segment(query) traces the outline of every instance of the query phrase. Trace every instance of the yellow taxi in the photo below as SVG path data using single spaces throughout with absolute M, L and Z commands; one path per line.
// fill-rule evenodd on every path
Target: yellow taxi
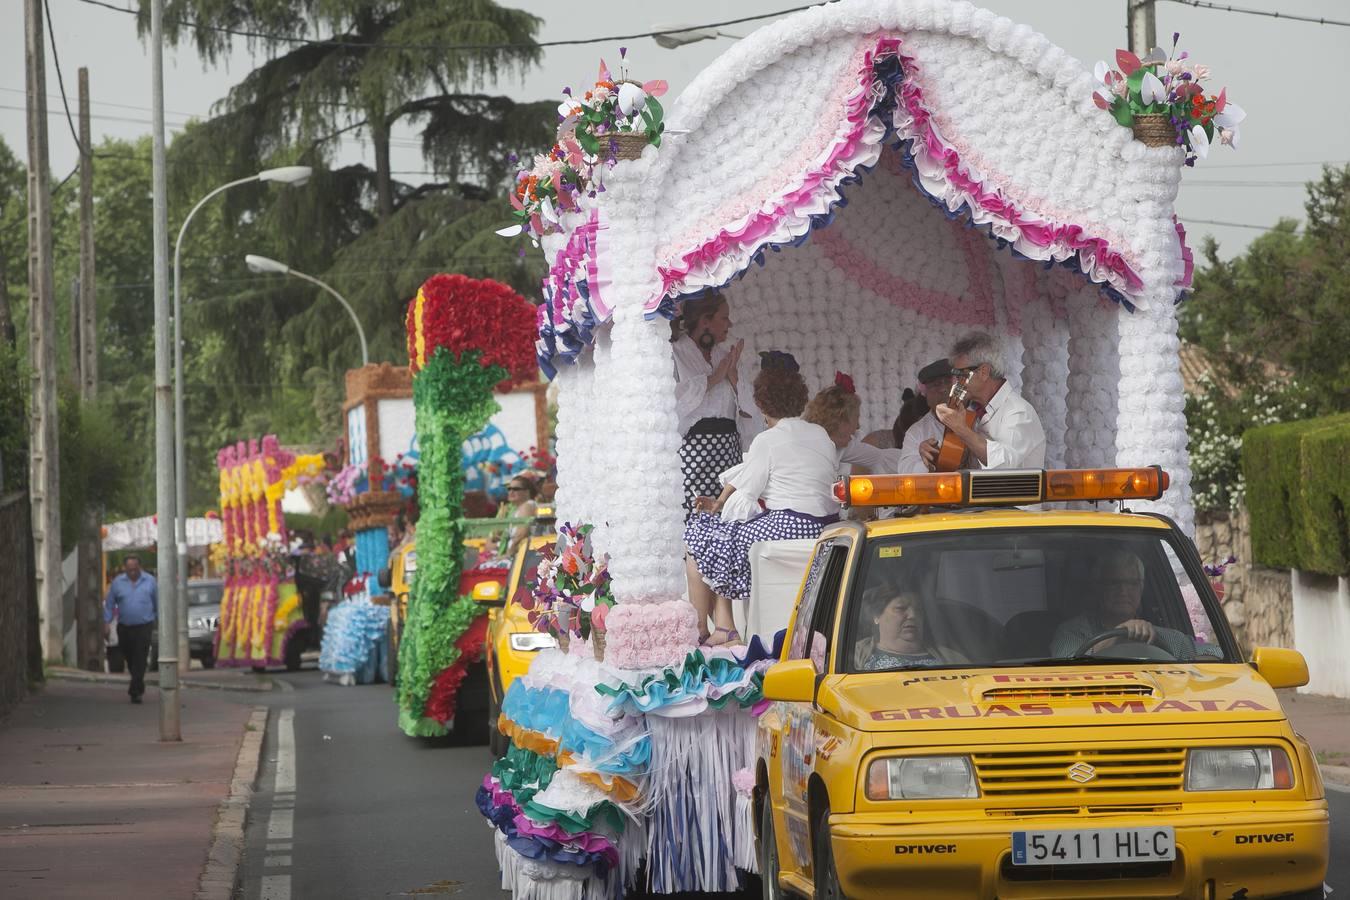
M 497 728 L 497 719 L 505 693 L 515 679 L 527 671 L 539 651 L 557 646 L 556 638 L 535 630 L 528 620 L 526 611 L 517 600 L 520 590 L 527 590 L 541 559 L 554 545 L 555 537 L 550 534 L 533 534 L 520 544 L 511 562 L 504 605 L 490 610 L 486 653 L 489 679 L 488 728 L 490 752 L 497 758 L 506 752 L 508 740 Z
M 1164 515 L 1127 511 L 1128 501 L 1157 499 L 1168 484 L 1158 468 L 1000 471 L 846 478 L 835 489 L 845 504 L 909 507 L 910 515 L 867 523 L 839 522 L 818 539 L 778 661 L 765 674 L 764 693 L 771 704 L 759 721 L 756 751 L 756 836 L 765 895 L 828 898 L 1320 898 L 1329 855 L 1328 807 L 1314 754 L 1284 716 L 1274 689 L 1306 684 L 1307 665 L 1296 651 L 1261 647 L 1246 655 L 1229 630 L 1192 542 Z M 1120 509 L 1024 510 L 1012 507 L 1061 500 L 1120 501 Z

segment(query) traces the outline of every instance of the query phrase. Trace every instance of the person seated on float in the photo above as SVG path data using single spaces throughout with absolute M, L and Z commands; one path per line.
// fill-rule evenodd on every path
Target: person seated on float
M 785 352 L 761 352 L 761 370 L 754 381 L 753 395 L 767 428 L 753 439 L 743 464 L 723 474 L 727 483 L 717 498 L 701 496 L 685 529 L 686 565 L 690 601 L 698 612 L 701 637 L 708 646 L 741 641 L 732 616 L 731 601 L 749 598 L 751 575 L 749 559 L 750 545 L 762 541 L 816 538 L 825 525 L 838 520 L 838 505 L 831 494 L 838 466 L 835 446 L 823 429 L 800 418 L 807 399 L 807 389 L 794 358 Z M 718 516 L 732 496 L 758 502 L 764 511 L 740 522 Z M 707 629 L 710 616 L 714 627 L 711 635 Z
M 901 474 L 923 473 L 929 470 L 921 455 L 920 447 L 930 441 L 939 446 L 946 430 L 935 414 L 936 408 L 948 401 L 954 378 L 950 361 L 946 357 L 929 363 L 920 369 L 917 376 L 922 390 L 913 404 L 902 409 L 902 417 L 907 411 L 918 416 L 905 430 L 903 440 L 897 445 L 901 447 L 900 463 L 897 470 Z
M 527 472 L 522 472 L 511 477 L 507 484 L 505 502 L 498 507 L 498 518 L 534 518 L 537 513 L 537 499 L 539 492 L 539 486 L 533 475 Z M 501 555 L 507 559 L 513 559 L 517 549 L 529 536 L 529 525 L 519 525 L 510 529 L 506 536 L 499 538 Z
M 1145 570 L 1144 564 L 1136 554 L 1124 550 L 1108 552 L 1096 558 L 1092 564 L 1091 588 L 1095 595 L 1095 610 L 1078 615 L 1060 624 L 1050 643 L 1051 656 L 1068 658 L 1079 654 L 1111 656 L 1110 648 L 1122 644 L 1118 652 L 1121 658 L 1139 658 L 1139 654 L 1131 653 L 1128 644 L 1148 644 L 1159 648 L 1177 660 L 1193 660 L 1199 655 L 1221 655 L 1220 648 L 1197 644 L 1193 638 L 1176 630 L 1155 625 L 1141 615 Z M 1105 638 L 1085 648 L 1085 643 L 1093 637 L 1118 628 L 1126 634 Z
M 982 332 L 971 332 L 956 342 L 949 355 L 954 377 L 965 384 L 969 403 L 978 404 L 983 410 L 972 428 L 968 425 L 963 410 L 944 402 L 934 408 L 934 414 L 940 423 L 960 437 L 968 449 L 968 468 L 1039 469 L 1044 467 L 1046 443 L 1044 432 L 1036 410 L 1006 382 L 1000 347 L 992 336 Z M 942 439 L 927 438 L 920 445 L 920 457 L 927 470 L 934 470 Z
M 863 593 L 862 617 L 870 617 L 874 633 L 860 639 L 855 650 L 856 668 L 868 671 L 940 666 L 967 663 L 966 659 L 954 650 L 934 646 L 926 633 L 924 607 L 918 593 L 889 584 L 876 584 Z
M 900 453 L 894 449 L 885 449 L 857 440 L 860 423 L 861 400 L 855 389 L 853 379 L 845 373 L 836 372 L 834 384 L 817 393 L 806 406 L 803 418 L 821 427 L 827 432 L 837 451 L 838 466 L 836 471 L 849 471 L 851 466 L 861 466 L 872 472 L 895 472 Z
M 743 410 L 738 391 L 738 366 L 745 341 L 727 343 L 732 324 L 729 303 L 721 294 L 710 294 L 684 301 L 681 313 L 671 323 L 671 337 L 676 383 L 676 412 L 681 442 L 679 459 L 684 481 L 684 505 L 686 521 L 693 514 L 698 497 L 716 495 L 719 489 L 718 474 L 742 461 L 741 420 L 750 416 Z
M 905 388 L 902 393 L 901 408 L 892 426 L 890 448 L 903 448 L 906 437 L 909 431 L 916 423 L 930 412 L 926 397 L 922 392 L 917 392 L 910 388 Z

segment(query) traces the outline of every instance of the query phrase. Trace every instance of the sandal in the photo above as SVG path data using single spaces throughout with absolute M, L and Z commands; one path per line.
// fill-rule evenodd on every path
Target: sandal
M 737 630 L 733 628 L 729 629 L 720 627 L 715 627 L 712 633 L 702 641 L 703 646 L 711 647 L 729 645 L 738 645 L 743 643 Z M 720 634 L 725 636 L 717 640 L 715 636 Z

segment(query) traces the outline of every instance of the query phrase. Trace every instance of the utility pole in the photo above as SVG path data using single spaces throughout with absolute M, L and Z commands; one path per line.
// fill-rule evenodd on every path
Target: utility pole
M 1154 0 L 1127 0 L 1128 49 L 1141 58 L 1157 45 L 1155 7 Z
M 30 496 L 36 584 L 41 623 L 40 637 L 45 661 L 62 663 L 64 616 L 60 540 L 56 340 L 56 321 L 53 276 L 43 13 L 41 0 L 25 0 L 25 62 L 26 66 L 28 162 L 28 200 L 29 348 L 32 371 L 32 407 L 30 423 Z
M 163 0 L 151 0 L 152 162 L 154 270 L 155 423 L 158 587 L 159 611 L 160 740 L 178 742 L 181 738 L 178 686 L 176 578 L 174 450 L 173 445 L 173 401 L 171 379 L 170 308 L 168 288 L 167 199 L 163 90 Z
M 80 152 L 79 213 L 80 254 L 76 314 L 71 324 L 76 346 L 75 369 L 82 403 L 94 403 L 97 393 L 97 363 L 95 261 L 93 211 L 93 159 L 91 137 L 88 68 L 81 67 L 78 71 L 79 148 Z M 90 502 L 80 513 L 80 526 L 77 550 L 76 618 L 77 628 L 77 663 L 81 669 L 103 671 L 102 609 L 102 574 L 101 522 L 103 509 Z

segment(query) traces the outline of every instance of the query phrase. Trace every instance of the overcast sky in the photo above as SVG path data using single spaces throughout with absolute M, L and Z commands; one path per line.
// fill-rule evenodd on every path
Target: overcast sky
M 1211 233 L 1219 240 L 1224 257 L 1238 251 L 1261 230 L 1205 222 L 1268 226 L 1281 216 L 1303 217 L 1304 182 L 1318 174 L 1321 162 L 1350 162 L 1350 122 L 1343 89 L 1350 80 L 1350 28 L 1193 8 L 1172 0 L 1157 3 L 1158 40 L 1166 44 L 1175 30 L 1195 58 L 1212 66 L 1212 88 L 1228 86 L 1229 96 L 1248 112 L 1238 153 L 1222 147 L 1186 174 L 1177 209 L 1198 248 L 1202 234 Z M 89 67 L 95 141 L 106 135 L 131 138 L 148 132 L 150 109 L 149 55 L 137 35 L 135 17 L 75 0 L 49 0 L 60 62 L 74 112 L 77 67 Z M 571 39 L 649 31 L 662 26 L 702 24 L 800 6 L 791 0 L 682 0 L 680 4 L 575 0 L 567 5 L 541 0 L 503 0 L 544 18 L 539 40 Z M 985 0 L 984 5 L 1043 33 L 1089 67 L 1125 44 L 1125 0 Z M 226 63 L 208 68 L 188 45 L 166 53 L 165 106 L 170 131 L 191 117 L 206 117 L 217 100 L 258 62 L 241 39 Z M 20 158 L 25 154 L 22 0 L 0 0 L 0 134 Z M 520 80 L 499 84 L 498 91 L 523 99 L 553 98 L 564 85 L 579 85 L 594 76 L 598 57 L 617 60 L 617 43 L 548 49 L 541 66 Z M 725 38 L 665 51 L 648 38 L 627 42 L 634 77 L 668 79 L 672 97 L 734 40 Z M 74 168 L 78 156 L 61 105 L 53 54 L 47 53 L 51 163 L 58 179 Z M 1350 20 L 1350 4 L 1342 0 L 1245 0 L 1244 7 Z M 425 170 L 414 134 L 396 132 L 393 160 L 396 173 Z M 338 162 L 374 161 L 370 147 L 356 137 L 343 143 Z M 726 27 L 732 35 L 745 35 L 756 23 Z M 113 5 L 135 7 L 135 0 L 109 0 Z

